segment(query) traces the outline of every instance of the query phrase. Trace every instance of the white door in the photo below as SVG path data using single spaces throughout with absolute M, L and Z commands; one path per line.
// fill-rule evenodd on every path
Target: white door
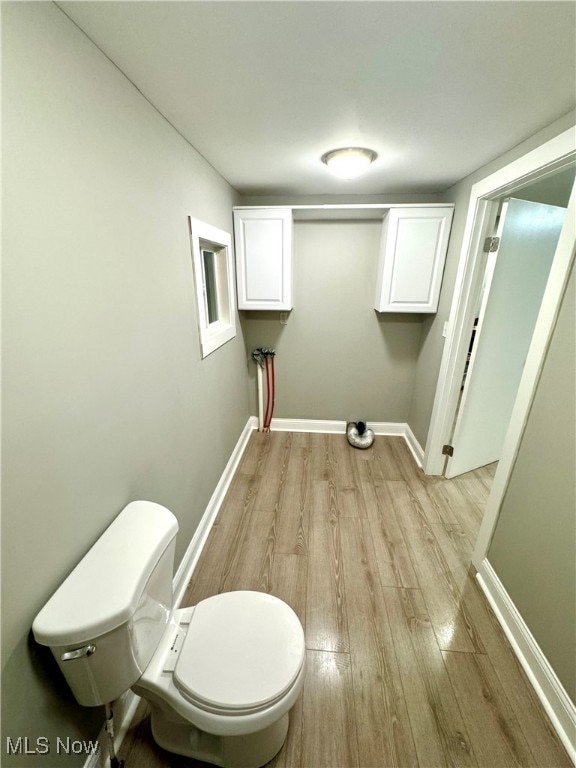
M 566 213 L 564 208 L 512 199 L 504 208 L 499 227 L 500 244 L 494 260 L 488 263 L 486 286 L 478 321 L 476 335 L 452 439 L 453 455 L 448 461 L 446 476 L 452 477 L 498 460 L 506 432 L 555 251 Z

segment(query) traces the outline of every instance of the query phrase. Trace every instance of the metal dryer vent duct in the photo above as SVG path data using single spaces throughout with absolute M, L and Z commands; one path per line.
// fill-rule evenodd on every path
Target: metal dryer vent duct
M 346 433 L 348 441 L 353 447 L 361 449 L 367 449 L 373 444 L 374 438 L 374 433 L 372 429 L 367 428 L 365 422 L 360 421 L 358 422 L 348 422 L 347 425 Z

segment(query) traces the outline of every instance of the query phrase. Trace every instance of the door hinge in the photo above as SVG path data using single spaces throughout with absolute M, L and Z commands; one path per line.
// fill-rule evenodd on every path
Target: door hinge
M 484 244 L 484 252 L 487 253 L 496 252 L 498 249 L 500 241 L 500 237 L 486 237 Z
M 450 457 L 454 456 L 454 449 L 452 445 L 446 444 L 444 444 L 442 450 L 442 455 L 446 455 Z

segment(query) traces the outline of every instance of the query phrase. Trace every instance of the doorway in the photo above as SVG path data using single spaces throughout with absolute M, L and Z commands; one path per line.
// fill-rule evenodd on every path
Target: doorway
M 462 375 L 469 349 L 471 332 L 478 307 L 477 302 L 483 280 L 487 257 L 483 252 L 483 245 L 487 237 L 493 235 L 496 229 L 499 200 L 514 193 L 521 188 L 525 189 L 536 182 L 548 185 L 548 177 L 574 163 L 576 155 L 576 143 L 573 130 L 568 130 L 536 149 L 473 185 L 471 192 L 463 238 L 462 247 L 440 368 L 428 435 L 423 460 L 423 468 L 427 475 L 442 475 L 445 467 L 444 445 L 448 444 L 452 434 L 461 391 Z
M 502 448 L 532 336 L 562 227 L 576 171 L 573 163 L 547 177 L 514 191 L 512 198 L 497 199 L 492 203 L 498 206 L 498 221 L 495 236 L 487 240 L 484 276 L 476 300 L 477 310 L 469 333 L 470 341 L 453 433 L 450 439 L 453 454 L 447 458 L 444 475 L 449 478 L 498 461 Z
M 494 234 L 499 203 L 504 197 L 513 195 L 537 181 L 545 183 L 556 172 L 574 164 L 576 156 L 576 143 L 573 130 L 568 130 L 520 158 L 474 184 L 471 191 L 456 282 L 424 458 L 423 467 L 426 474 L 439 475 L 443 474 L 445 459 L 442 449 L 452 434 L 474 315 L 477 310 L 476 302 L 484 276 L 485 260 L 482 247 L 486 238 Z M 486 554 L 504 497 L 551 336 L 576 249 L 576 195 L 573 190 L 529 349 L 497 469 L 473 556 L 473 563 L 478 567 Z

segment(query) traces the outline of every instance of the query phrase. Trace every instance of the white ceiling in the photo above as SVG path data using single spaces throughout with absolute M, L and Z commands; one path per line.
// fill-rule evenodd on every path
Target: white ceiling
M 83 1 L 57 4 L 104 51 L 146 97 L 235 188 L 245 194 L 368 194 L 440 191 L 573 109 L 575 98 L 575 2 L 378 1 L 300 1 L 143 2 Z M 319 158 L 326 150 L 349 145 L 366 146 L 378 152 L 378 160 L 363 179 L 352 181 L 333 180 Z

